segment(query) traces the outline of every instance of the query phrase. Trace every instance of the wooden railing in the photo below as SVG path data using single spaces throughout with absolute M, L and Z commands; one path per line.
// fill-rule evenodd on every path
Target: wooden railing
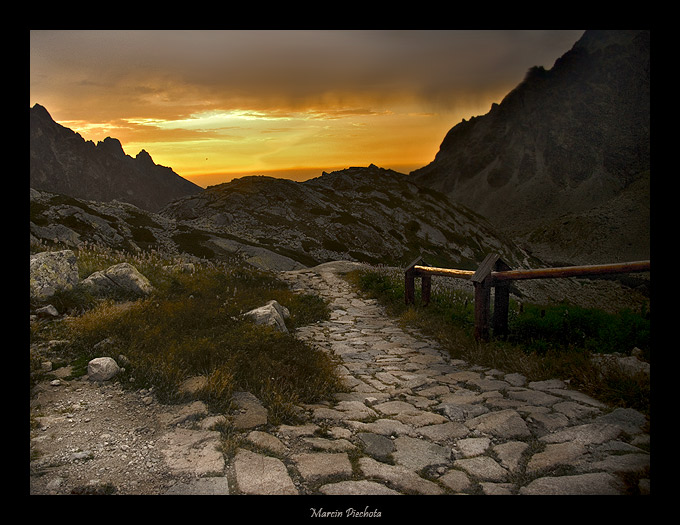
M 471 280 L 474 286 L 475 315 L 475 339 L 488 341 L 490 324 L 495 336 L 502 336 L 508 334 L 509 282 L 513 280 L 587 276 L 650 271 L 650 260 L 622 263 L 522 270 L 513 270 L 496 254 L 489 254 L 475 271 L 430 267 L 419 257 L 405 270 L 405 304 L 415 304 L 415 278 L 420 276 L 422 283 L 421 302 L 425 306 L 430 302 L 432 275 Z M 491 317 L 490 307 L 491 288 L 495 288 L 493 317 Z

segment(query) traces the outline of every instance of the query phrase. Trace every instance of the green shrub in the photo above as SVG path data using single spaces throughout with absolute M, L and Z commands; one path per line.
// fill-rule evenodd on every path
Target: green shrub
M 544 307 L 533 305 L 527 305 L 521 315 L 514 315 L 509 324 L 511 340 L 526 347 L 528 351 L 544 351 L 548 348 L 563 349 L 578 348 L 597 353 L 628 352 L 634 347 L 640 348 L 648 356 L 650 347 L 650 319 L 643 313 L 637 314 L 627 309 L 614 314 L 591 308 L 584 308 L 572 305 L 562 304 Z

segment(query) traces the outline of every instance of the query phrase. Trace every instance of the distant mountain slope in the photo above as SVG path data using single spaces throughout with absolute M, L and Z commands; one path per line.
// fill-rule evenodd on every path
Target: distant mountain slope
M 414 184 L 407 175 L 371 165 L 324 174 L 317 178 L 302 182 L 258 176 L 246 177 L 208 188 L 202 193 L 172 202 L 158 213 L 182 224 L 211 233 L 210 241 L 203 243 L 215 250 L 249 250 L 259 247 L 287 256 L 305 265 L 313 265 L 331 260 L 344 259 L 404 266 L 421 253 L 430 264 L 475 269 L 488 252 L 497 251 L 514 265 L 526 265 L 527 255 L 509 240 L 496 235 L 487 221 L 463 206 L 454 203 L 441 194 Z
M 125 154 L 119 141 L 113 138 L 107 138 L 95 145 L 92 141 L 86 141 L 78 134 L 54 121 L 44 107 L 37 104 L 30 111 L 30 186 L 35 189 L 64 194 L 78 198 L 101 201 L 120 200 L 150 211 L 156 211 L 172 200 L 188 195 L 199 193 L 202 188 L 179 176 L 172 169 L 155 164 L 148 153 L 144 149 L 134 158 Z
M 523 81 L 487 114 L 458 124 L 446 135 L 433 162 L 411 174 L 414 182 L 444 192 L 453 200 L 466 205 L 483 215 L 498 227 L 524 241 L 543 259 L 573 262 L 613 262 L 607 259 L 649 258 L 650 85 L 649 81 L 650 31 L 613 31 L 586 31 L 581 39 L 548 70 L 533 67 Z M 610 234 L 613 230 L 626 228 L 631 222 L 639 226 L 626 235 Z M 551 243 L 554 233 L 559 233 L 559 243 Z

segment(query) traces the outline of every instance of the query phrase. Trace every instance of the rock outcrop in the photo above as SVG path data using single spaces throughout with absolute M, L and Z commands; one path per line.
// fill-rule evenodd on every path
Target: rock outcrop
M 53 295 L 60 290 L 68 290 L 73 288 L 79 281 L 77 261 L 74 252 L 70 250 L 63 250 L 54 252 L 42 252 L 30 256 L 30 296 L 31 300 L 36 299 L 40 300 L 45 299 Z
M 245 313 L 244 317 L 250 319 L 256 324 L 268 326 L 272 326 L 279 331 L 284 332 L 288 332 L 285 322 L 285 320 L 290 318 L 290 314 L 287 308 L 282 306 L 276 300 L 272 300 L 262 306 Z
M 126 262 L 113 265 L 101 271 L 94 272 L 84 279 L 80 281 L 76 256 L 71 250 L 64 250 L 54 252 L 46 251 L 31 255 L 30 276 L 31 300 L 38 304 L 48 301 L 56 293 L 61 290 L 69 290 L 79 287 L 95 295 L 104 295 L 122 293 L 128 296 L 145 296 L 153 292 L 153 287 L 148 279 L 131 264 Z M 54 316 L 51 305 L 40 307 L 40 313 L 45 316 Z
M 261 176 L 243 177 L 224 184 L 210 187 L 200 194 L 174 201 L 158 213 L 162 216 L 203 233 L 203 238 L 194 237 L 206 249 L 215 254 L 240 253 L 255 266 L 267 261 L 258 255 L 266 249 L 276 270 L 291 270 L 335 260 L 343 260 L 396 265 L 406 265 L 421 254 L 431 264 L 475 268 L 490 250 L 502 253 L 505 259 L 519 266 L 527 263 L 528 256 L 508 238 L 496 235 L 491 226 L 484 218 L 438 193 L 416 184 L 404 174 L 370 165 L 337 171 L 303 182 L 298 182 Z M 284 264 L 286 259 L 297 264 Z

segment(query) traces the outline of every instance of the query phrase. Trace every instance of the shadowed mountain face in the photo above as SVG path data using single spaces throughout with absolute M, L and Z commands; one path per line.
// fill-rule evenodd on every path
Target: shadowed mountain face
M 148 153 L 144 149 L 134 158 L 125 154 L 119 141 L 113 138 L 107 138 L 95 145 L 92 141 L 86 141 L 77 133 L 56 123 L 44 107 L 37 104 L 30 110 L 30 186 L 36 189 L 69 195 L 73 197 L 101 201 L 120 200 L 150 211 L 156 211 L 172 200 L 199 192 L 203 189 L 179 176 L 172 169 L 155 164 Z
M 488 219 L 496 226 L 520 239 L 542 259 L 575 263 L 606 262 L 649 258 L 650 87 L 649 82 L 649 31 L 586 31 L 582 38 L 548 70 L 533 67 L 523 81 L 486 115 L 458 123 L 445 137 L 433 162 L 411 174 L 414 182 L 444 192 L 454 201 L 468 206 Z

